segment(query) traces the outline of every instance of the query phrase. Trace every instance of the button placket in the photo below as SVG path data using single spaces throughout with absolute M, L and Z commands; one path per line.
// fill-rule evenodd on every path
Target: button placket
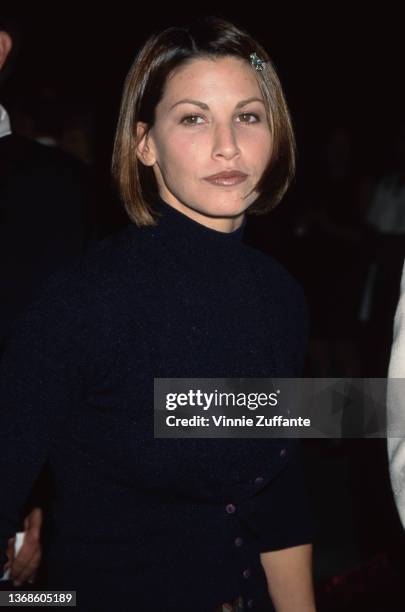
M 232 503 L 228 503 L 225 507 L 226 513 L 230 514 L 234 514 L 236 511 L 236 506 Z M 243 538 L 240 536 L 235 536 L 234 543 L 235 547 L 239 548 L 243 546 Z M 242 575 L 245 580 L 249 579 L 251 575 L 251 569 L 248 567 L 242 571 Z M 253 609 L 254 605 L 254 601 L 251 597 L 246 603 L 248 609 Z M 255 483 L 259 485 L 263 483 L 264 479 L 261 475 L 255 478 Z

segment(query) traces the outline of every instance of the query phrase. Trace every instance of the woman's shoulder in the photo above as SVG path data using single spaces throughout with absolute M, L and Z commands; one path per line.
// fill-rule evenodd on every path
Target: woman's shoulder
M 140 285 L 142 278 L 148 277 L 148 266 L 143 257 L 141 266 L 142 240 L 133 242 L 125 229 L 106 238 L 90 244 L 82 254 L 74 256 L 66 263 L 52 272 L 37 286 L 25 308 L 15 319 L 9 337 L 33 338 L 33 331 L 42 338 L 41 342 L 48 340 L 50 346 L 55 338 L 66 338 L 75 336 L 83 344 L 87 341 L 92 344 L 101 342 L 100 333 L 114 333 L 121 320 L 124 325 L 129 312 L 136 316 L 140 312 L 142 305 L 142 297 L 145 293 Z M 99 340 L 93 341 L 98 336 Z
M 152 232 L 147 228 L 137 228 L 134 224 L 130 223 L 114 233 L 102 239 L 89 244 L 84 254 L 76 259 L 81 261 L 88 271 L 101 269 L 105 271 L 110 268 L 117 273 L 117 264 L 120 264 L 119 268 L 124 269 L 131 268 L 134 262 L 144 259 L 143 263 L 147 264 L 147 256 L 152 257 L 157 245 L 153 243 L 152 236 Z
M 270 317 L 274 324 L 273 333 L 273 344 L 278 353 L 279 360 L 285 364 L 285 371 L 290 376 L 300 376 L 302 372 L 308 344 L 310 325 L 310 312 L 303 288 L 296 279 L 276 258 L 254 248 L 248 248 L 248 253 L 257 276 Z
M 36 288 L 25 311 L 44 309 L 46 306 L 55 313 L 61 310 L 62 306 L 74 316 L 74 312 L 84 311 L 90 316 L 101 305 L 111 305 L 114 301 L 119 302 L 122 298 L 123 291 L 130 291 L 136 296 L 139 285 L 138 281 L 142 283 L 142 277 L 147 277 L 149 268 L 148 259 L 145 255 L 145 241 L 141 237 L 136 241 L 126 227 L 118 232 L 97 241 L 92 241 L 82 253 L 74 256 L 66 263 L 49 274 Z
M 101 239 L 91 241 L 83 252 L 71 258 L 69 262 L 56 270 L 46 279 L 45 286 L 51 285 L 80 287 L 88 293 L 121 285 L 131 277 L 131 285 L 135 284 L 148 274 L 152 265 L 153 251 L 150 247 L 150 240 L 147 232 L 140 230 L 136 232 L 133 227 L 126 226 L 118 231 Z

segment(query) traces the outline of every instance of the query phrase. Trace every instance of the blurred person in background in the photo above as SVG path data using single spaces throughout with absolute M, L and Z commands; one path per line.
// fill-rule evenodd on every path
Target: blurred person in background
M 405 265 L 404 263 L 400 287 L 400 295 L 395 314 L 393 330 L 393 341 L 391 349 L 388 373 L 387 418 L 387 424 L 389 432 L 387 440 L 390 476 L 396 505 L 402 525 L 405 529 L 405 399 Z
M 87 209 L 90 195 L 87 177 L 82 164 L 72 157 L 55 148 L 38 143 L 15 132 L 7 106 L 2 100 L 7 97 L 7 85 L 10 75 L 14 76 L 19 50 L 24 41 L 22 28 L 16 19 L 0 14 L 0 296 L 0 358 L 17 318 L 50 274 L 84 251 L 91 235 Z M 40 505 L 46 506 L 49 489 L 46 466 L 30 498 L 27 502 L 21 515 L 21 528 L 26 534 L 25 541 L 19 555 L 14 559 L 14 537 L 9 540 L 8 553 L 9 561 L 6 566 L 17 585 L 28 579 L 33 580 L 40 558 L 40 531 L 43 514 Z
M 360 312 L 362 296 L 370 255 L 369 233 L 364 218 L 371 188 L 370 180 L 359 165 L 354 135 L 346 125 L 338 125 L 329 132 L 317 160 L 316 180 L 311 192 L 312 206 L 302 214 L 301 225 L 302 241 L 304 242 L 303 257 L 306 263 L 305 282 L 311 307 L 312 333 L 308 375 L 326 377 L 343 376 L 362 376 L 362 365 L 360 345 Z
M 396 307 L 398 303 L 402 269 L 405 256 L 405 122 L 392 132 L 390 149 L 393 153 L 388 168 L 375 184 L 366 220 L 375 233 L 375 255 L 369 272 L 368 289 L 370 296 L 370 306 L 368 340 L 368 353 L 371 357 L 368 367 L 368 376 L 385 377 L 389 365 L 390 351 L 393 339 L 393 323 Z

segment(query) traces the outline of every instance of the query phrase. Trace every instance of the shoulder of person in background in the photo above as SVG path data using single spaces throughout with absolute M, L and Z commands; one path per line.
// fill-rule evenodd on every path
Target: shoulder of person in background
M 90 180 L 91 173 L 85 165 L 74 157 L 55 147 L 46 146 L 28 138 L 16 134 L 12 134 L 0 139 L 0 187 L 2 195 L 2 202 L 1 207 L 3 211 L 7 208 L 10 198 L 16 211 L 24 211 L 34 204 L 38 204 L 37 215 L 44 209 L 49 213 L 52 209 L 60 211 L 64 204 L 70 203 L 71 210 L 78 206 L 83 206 L 89 194 Z
M 53 272 L 69 263 L 72 259 L 84 251 L 94 236 L 89 214 L 91 186 L 86 167 L 79 161 L 61 151 L 40 144 L 15 134 L 0 138 L 0 281 L 4 298 L 0 306 L 0 338 L 6 335 L 15 316 L 27 304 L 36 288 Z

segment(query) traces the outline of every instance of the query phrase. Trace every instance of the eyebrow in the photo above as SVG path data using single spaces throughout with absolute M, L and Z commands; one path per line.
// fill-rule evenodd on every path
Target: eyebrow
M 192 99 L 187 98 L 180 100 L 168 109 L 171 110 L 175 107 L 180 104 L 187 103 L 192 104 L 198 106 L 204 110 L 209 110 L 209 106 L 203 102 Z M 256 97 L 252 97 L 245 100 L 243 100 L 236 104 L 235 108 L 238 109 L 244 106 L 253 101 L 258 101 L 264 104 L 264 100 L 260 98 Z

